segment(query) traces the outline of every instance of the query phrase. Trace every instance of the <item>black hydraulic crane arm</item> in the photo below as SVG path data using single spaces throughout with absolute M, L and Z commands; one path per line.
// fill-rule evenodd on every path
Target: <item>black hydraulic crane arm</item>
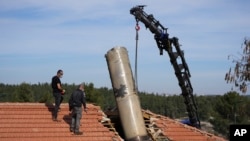
M 137 22 L 140 21 L 145 24 L 146 28 L 148 28 L 153 34 L 160 52 L 160 55 L 163 55 L 163 50 L 167 51 L 168 55 L 169 55 L 171 64 L 172 64 L 175 71 L 175 74 L 178 80 L 179 84 L 180 87 L 182 91 L 182 95 L 184 98 L 184 102 L 185 102 L 191 126 L 195 127 L 200 128 L 200 124 L 199 117 L 197 113 L 197 108 L 196 103 L 193 96 L 193 89 L 190 80 L 191 75 L 189 71 L 189 69 L 184 57 L 184 52 L 180 49 L 180 45 L 178 41 L 178 38 L 176 37 L 169 38 L 169 34 L 167 32 L 167 28 L 160 24 L 160 22 L 155 19 L 152 14 L 150 15 L 146 14 L 143 10 L 144 6 L 135 6 L 137 7 L 134 7 L 130 10 L 130 14 L 134 15 Z

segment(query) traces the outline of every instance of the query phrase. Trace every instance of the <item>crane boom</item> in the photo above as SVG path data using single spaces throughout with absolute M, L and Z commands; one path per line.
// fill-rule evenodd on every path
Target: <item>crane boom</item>
M 190 81 L 191 73 L 190 75 L 189 69 L 184 57 L 184 51 L 180 49 L 180 45 L 178 41 L 178 38 L 176 37 L 169 38 L 169 34 L 167 32 L 167 28 L 166 28 L 158 21 L 154 18 L 152 14 L 149 15 L 143 11 L 144 7 L 145 6 L 138 6 L 131 8 L 130 13 L 131 14 L 135 16 L 136 21 L 139 21 L 145 24 L 146 28 L 148 28 L 153 34 L 160 52 L 160 55 L 163 55 L 163 50 L 167 51 L 168 55 L 169 55 L 171 64 L 172 64 L 175 71 L 175 74 L 178 80 L 182 93 L 188 114 L 190 123 L 191 126 L 195 127 L 200 128 L 200 124 L 199 117 L 197 112 L 197 108 L 196 103 L 194 99 L 193 93 L 193 89 Z

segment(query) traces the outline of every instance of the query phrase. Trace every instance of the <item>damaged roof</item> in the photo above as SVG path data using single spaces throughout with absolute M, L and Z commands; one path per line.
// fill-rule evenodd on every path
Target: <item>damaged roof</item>
M 42 103 L 0 103 L 0 141 L 16 141 L 14 140 L 22 141 L 79 141 L 123 141 L 123 139 L 112 125 L 113 125 L 107 115 L 102 111 L 100 107 L 92 104 L 87 104 L 88 109 L 87 113 L 83 112 L 83 116 L 81 122 L 80 130 L 83 131 L 83 135 L 76 135 L 72 134 L 69 130 L 71 119 L 68 109 L 68 104 L 66 103 L 61 104 L 61 110 L 58 114 L 58 119 L 62 121 L 56 122 L 52 120 L 53 105 L 49 105 Z M 148 132 L 152 139 L 156 141 L 202 141 L 225 141 L 226 139 L 222 138 L 190 126 L 181 123 L 177 121 L 164 116 L 158 115 L 146 110 L 142 110 L 142 113 L 145 120 L 145 124 Z
M 157 140 L 162 138 L 165 137 L 169 140 L 174 141 L 227 141 L 224 138 L 216 136 L 212 134 L 190 126 L 179 122 L 179 121 L 171 119 L 167 117 L 153 113 L 150 111 L 146 110 L 142 110 L 142 111 L 144 118 L 144 119 L 148 119 L 148 122 L 146 122 L 147 130 L 150 132 L 153 139 Z

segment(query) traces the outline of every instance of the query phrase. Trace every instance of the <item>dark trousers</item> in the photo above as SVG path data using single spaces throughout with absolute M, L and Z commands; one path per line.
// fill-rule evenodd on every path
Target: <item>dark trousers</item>
M 53 93 L 53 94 L 55 101 L 55 105 L 53 114 L 53 118 L 57 119 L 58 111 L 60 107 L 60 103 L 61 104 L 63 100 L 63 95 L 62 97 L 61 93 Z
M 75 132 L 79 132 L 80 125 L 80 121 L 82 117 L 82 107 L 74 107 L 72 110 L 72 119 L 70 127 L 71 130 Z

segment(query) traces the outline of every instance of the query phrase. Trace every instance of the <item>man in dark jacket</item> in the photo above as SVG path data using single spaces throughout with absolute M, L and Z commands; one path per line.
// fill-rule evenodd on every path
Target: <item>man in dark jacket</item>
M 86 102 L 85 100 L 84 85 L 82 84 L 80 84 L 77 89 L 72 94 L 69 100 L 69 110 L 70 110 L 72 115 L 72 119 L 70 127 L 70 131 L 77 135 L 81 135 L 84 133 L 79 131 L 80 126 L 80 122 L 82 115 L 82 106 L 84 107 L 84 111 L 87 112 Z

